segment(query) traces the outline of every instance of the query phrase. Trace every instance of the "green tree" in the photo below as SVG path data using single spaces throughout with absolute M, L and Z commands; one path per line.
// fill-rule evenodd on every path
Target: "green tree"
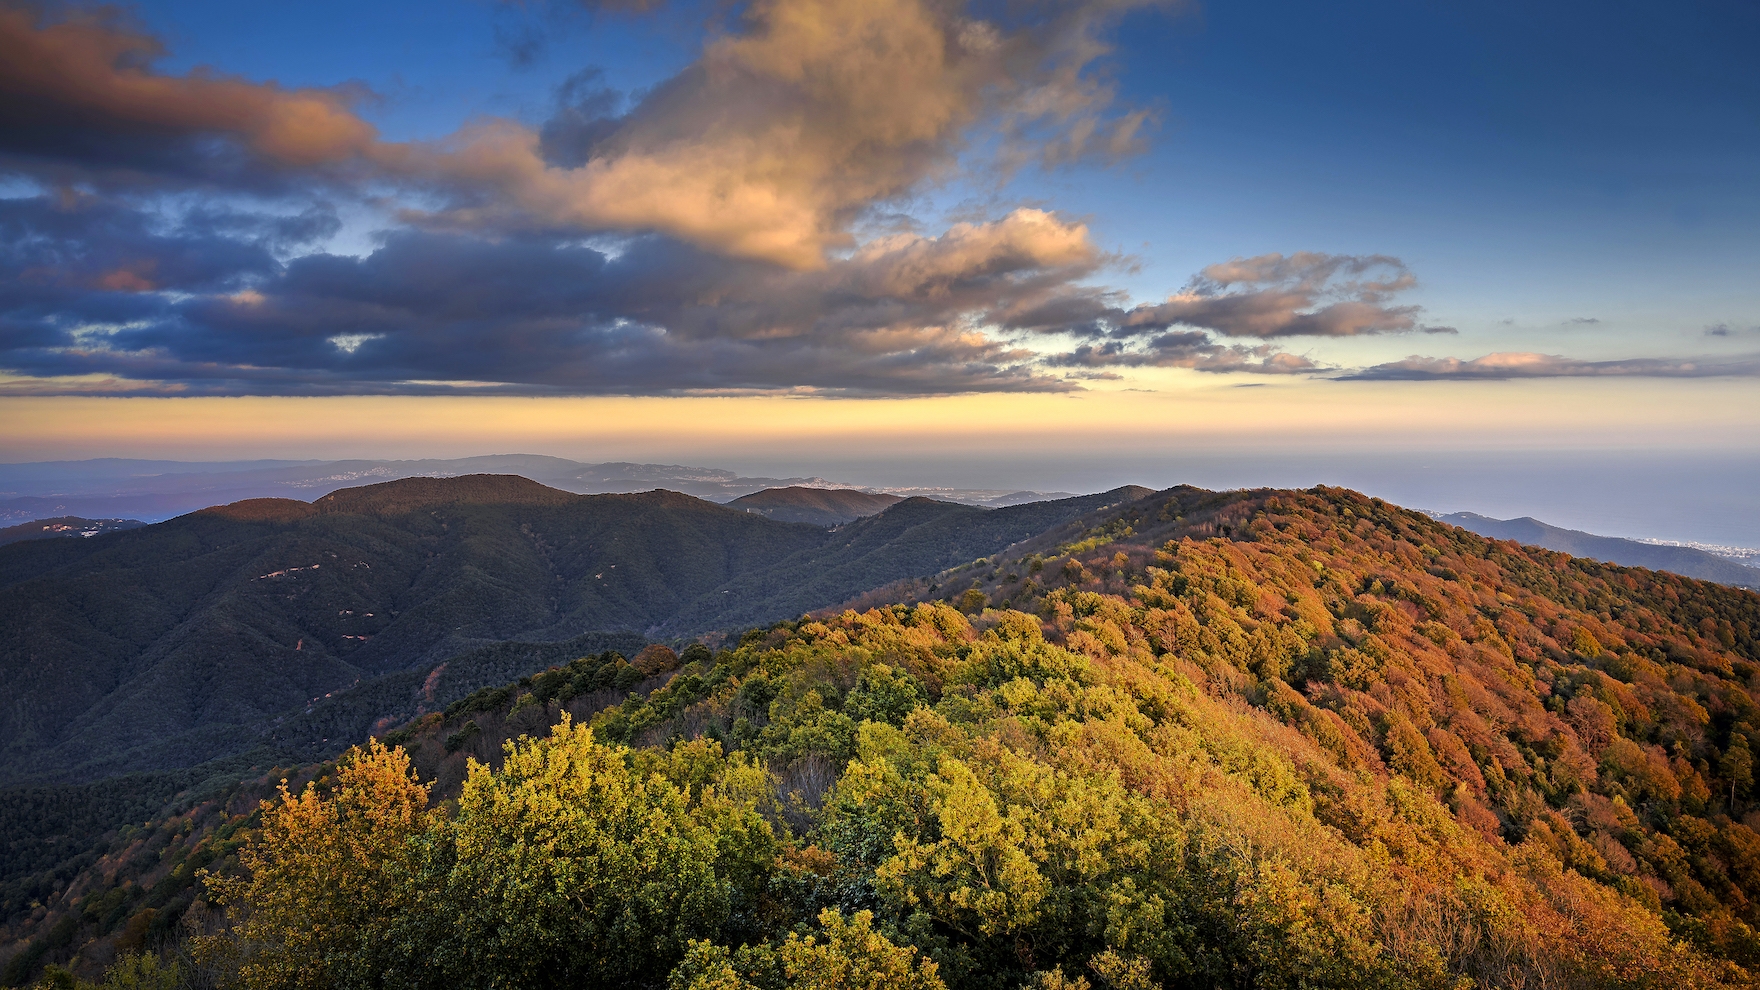
M 847 919 L 837 910 L 825 909 L 818 918 L 822 930 L 814 934 L 790 933 L 781 946 L 748 947 L 737 952 L 703 941 L 692 942 L 685 960 L 671 973 L 667 990 L 898 990 L 946 990 L 935 963 L 921 956 L 915 947 L 895 943 L 873 928 L 871 912 L 861 911 Z
M 183 985 L 181 968 L 174 962 L 166 966 L 154 953 L 126 954 L 119 957 L 106 972 L 104 980 L 100 986 L 105 990 L 179 990 Z
M 682 954 L 689 939 L 714 934 L 728 914 L 730 887 L 716 871 L 719 835 L 692 813 L 686 793 L 659 772 L 640 774 L 630 767 L 628 750 L 596 743 L 589 727 L 573 725 L 566 716 L 547 739 L 510 741 L 499 773 L 472 761 L 454 819 L 436 829 L 429 846 L 429 887 L 434 901 L 409 917 L 399 942 L 415 950 L 407 963 L 411 979 L 432 972 L 442 985 L 489 987 L 620 987 L 662 978 Z

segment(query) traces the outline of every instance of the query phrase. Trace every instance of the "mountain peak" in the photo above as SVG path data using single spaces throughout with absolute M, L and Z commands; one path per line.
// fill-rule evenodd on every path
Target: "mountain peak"
M 340 490 L 319 498 L 312 504 L 318 513 L 340 513 L 394 515 L 438 505 L 487 504 L 567 505 L 582 497 L 514 475 L 476 474 L 450 478 L 417 477 Z
M 900 496 L 887 494 L 874 494 L 852 489 L 832 489 L 803 486 L 769 488 L 728 502 L 730 507 L 759 514 L 782 522 L 801 522 L 830 526 L 875 514 L 902 500 Z
M 255 498 L 209 507 L 197 511 L 194 515 L 213 516 L 236 522 L 290 522 L 317 514 L 311 503 L 293 499 L 277 498 Z

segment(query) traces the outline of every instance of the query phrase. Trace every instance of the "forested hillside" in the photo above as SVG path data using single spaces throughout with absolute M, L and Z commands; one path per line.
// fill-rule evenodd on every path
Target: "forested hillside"
M 85 780 L 112 773 L 185 767 L 255 746 L 279 719 L 348 690 L 354 699 L 405 692 L 374 717 L 407 712 L 409 673 L 425 678 L 450 655 L 507 639 L 554 642 L 601 630 L 670 637 L 749 627 L 833 604 L 884 583 L 988 554 L 1122 497 L 1117 492 L 990 511 L 922 499 L 838 529 L 779 522 L 675 493 L 578 496 L 507 475 L 447 479 L 416 478 L 339 491 L 318 500 L 259 499 L 209 509 L 156 525 L 91 539 L 35 541 L 0 548 L 0 682 L 8 688 L 0 716 L 0 784 L 34 780 Z
M 1178 489 L 1149 495 L 909 587 L 890 606 L 822 614 L 748 632 L 733 649 L 651 653 L 628 675 L 610 658 L 584 659 L 436 712 L 335 764 L 293 773 L 290 789 L 253 812 L 247 794 L 184 809 L 152 860 L 206 867 L 172 927 L 96 865 L 12 926 L 42 963 L 86 946 L 76 965 L 94 977 L 117 948 L 153 947 L 127 933 L 160 925 L 162 956 L 184 982 L 241 980 L 243 986 L 666 986 L 680 990 L 800 987 L 1750 987 L 1760 963 L 1760 807 L 1752 756 L 1760 737 L 1760 595 L 1496 542 L 1347 491 L 1209 493 Z M 144 848 L 118 836 L 112 862 L 142 862 Z M 656 672 L 619 703 L 617 682 Z
M 833 526 L 877 513 L 902 500 L 900 496 L 870 493 L 846 489 L 829 489 L 792 486 L 759 491 L 733 500 L 727 505 L 742 511 L 754 512 L 779 521 L 808 523 L 824 526 Z

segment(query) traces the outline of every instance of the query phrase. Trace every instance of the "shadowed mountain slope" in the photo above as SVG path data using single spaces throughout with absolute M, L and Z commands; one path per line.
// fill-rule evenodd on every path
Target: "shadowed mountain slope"
M 1695 548 L 1651 544 L 1556 527 L 1529 517 L 1499 520 L 1468 512 L 1460 512 L 1437 517 L 1442 521 L 1494 539 L 1510 540 L 1576 556 L 1619 564 L 1668 571 L 1685 576 L 1748 588 L 1760 588 L 1760 568 L 1750 567 Z
M 744 628 L 841 602 L 886 583 L 909 577 L 925 576 L 997 552 L 1087 514 L 1149 495 L 1152 490 L 1138 486 L 1127 486 L 1104 493 L 990 510 L 920 498 L 905 499 L 883 512 L 831 530 L 825 544 L 801 551 L 769 567 L 736 577 L 712 595 L 679 612 L 676 618 L 654 631 L 663 635 L 684 635 L 703 628 Z
M 0 714 L 0 783 L 48 776 L 184 766 L 240 751 L 271 720 L 325 695 L 437 663 L 464 650 L 502 640 L 557 641 L 599 630 L 678 637 L 771 621 L 834 603 L 880 585 L 984 555 L 1130 493 L 1111 493 L 993 511 L 915 499 L 836 531 L 773 520 L 668 491 L 581 497 L 509 475 L 409 479 L 336 492 L 318 500 L 259 499 L 207 509 L 156 525 L 86 540 L 33 541 L 0 548 L 0 680 L 8 689 Z
M 767 489 L 727 502 L 730 507 L 759 514 L 778 521 L 807 523 L 824 526 L 832 526 L 875 514 L 902 500 L 899 495 L 873 494 L 849 489 L 825 489 L 794 486 L 785 488 Z

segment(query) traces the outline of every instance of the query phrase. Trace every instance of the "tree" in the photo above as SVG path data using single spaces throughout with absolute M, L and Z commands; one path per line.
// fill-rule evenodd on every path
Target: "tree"
M 1721 758 L 1719 764 L 1719 771 L 1730 783 L 1732 804 L 1738 795 L 1746 794 L 1751 790 L 1753 783 L 1753 756 L 1749 749 L 1747 739 L 1741 733 L 1732 733 L 1731 741 Z
M 373 740 L 365 747 L 352 748 L 340 763 L 334 788 L 328 793 L 312 782 L 296 797 L 282 783 L 279 802 L 263 802 L 263 830 L 240 852 L 244 877 L 202 876 L 214 898 L 242 915 L 235 947 L 207 938 L 197 947 L 211 955 L 237 948 L 242 951 L 241 980 L 249 990 L 370 986 L 385 965 L 386 936 L 412 894 L 409 839 L 430 825 L 426 788 L 413 776 L 406 753 Z
M 686 794 L 659 773 L 639 774 L 630 768 L 627 749 L 597 744 L 589 727 L 573 725 L 566 715 L 549 738 L 509 742 L 500 773 L 472 761 L 454 819 L 438 828 L 430 845 L 428 887 L 436 892 L 432 908 L 411 914 L 400 942 L 419 950 L 409 958 L 412 968 L 424 960 L 442 985 L 487 987 L 624 986 L 664 977 L 692 937 L 714 934 L 727 913 L 729 891 L 716 875 L 717 834 L 691 813 Z
M 790 933 L 783 944 L 742 948 L 737 953 L 705 941 L 692 942 L 685 960 L 673 971 L 668 983 L 669 990 L 882 990 L 946 990 L 935 963 L 920 956 L 916 948 L 895 943 L 872 927 L 872 912 L 862 911 L 847 919 L 833 908 L 819 913 L 820 934 Z

